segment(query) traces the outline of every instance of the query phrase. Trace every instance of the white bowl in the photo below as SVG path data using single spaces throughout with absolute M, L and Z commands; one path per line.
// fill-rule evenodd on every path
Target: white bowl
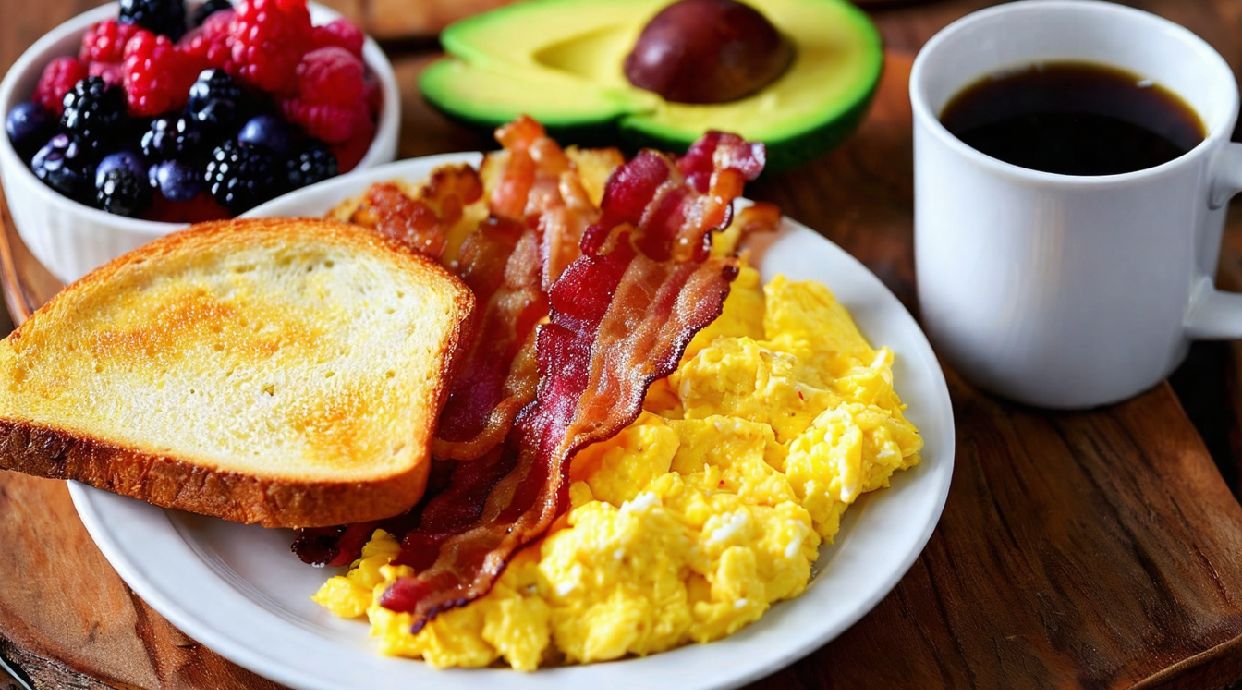
M 184 226 L 180 224 L 121 217 L 76 202 L 56 192 L 38 180 L 19 157 L 6 136 L 0 134 L 0 174 L 8 206 L 20 236 L 33 255 L 59 279 L 68 283 L 113 258 Z M 111 3 L 79 15 L 63 23 L 36 41 L 11 67 L 0 86 L 0 110 L 6 117 L 10 107 L 28 99 L 47 62 L 57 57 L 77 54 L 81 37 L 91 24 L 116 17 L 117 4 Z M 357 166 L 360 170 L 391 161 L 395 158 L 400 117 L 400 100 L 392 65 L 374 41 L 368 38 L 363 51 L 364 61 L 382 86 L 383 102 L 376 133 L 368 151 Z M 309 3 L 313 23 L 321 24 L 340 17 L 338 13 L 315 3 Z

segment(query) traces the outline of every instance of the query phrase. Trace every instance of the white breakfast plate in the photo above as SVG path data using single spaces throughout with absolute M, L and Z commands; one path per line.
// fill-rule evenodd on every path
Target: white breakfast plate
M 734 687 L 774 671 L 815 650 L 854 623 L 886 595 L 914 562 L 938 521 L 949 488 L 954 460 L 954 418 L 943 373 L 924 335 L 909 313 L 872 273 L 840 248 L 799 224 L 788 222 L 757 263 L 766 279 L 780 272 L 790 277 L 820 280 L 835 292 L 873 343 L 889 346 L 896 352 L 895 381 L 912 421 L 920 428 L 926 444 L 921 465 L 893 477 L 892 487 L 864 497 L 847 512 L 835 545 L 823 549 L 815 580 L 801 597 L 774 606 L 762 619 L 727 639 L 706 645 L 692 645 L 656 655 L 585 666 L 522 673 L 505 669 L 435 670 L 416 660 L 382 657 L 373 651 L 365 622 L 338 620 L 308 599 L 329 573 L 303 565 L 290 551 L 291 532 L 234 524 L 181 512 L 169 511 L 71 482 L 70 491 L 82 521 L 106 557 L 134 591 L 188 635 L 240 665 L 295 688 L 331 690 L 366 687 L 375 690 L 422 687 L 523 689 L 528 688 L 668 688 L 678 690 Z M 250 215 L 318 215 L 377 180 L 420 179 L 445 162 L 478 161 L 478 154 L 458 154 L 403 161 L 352 174 L 304 189 L 255 209 Z

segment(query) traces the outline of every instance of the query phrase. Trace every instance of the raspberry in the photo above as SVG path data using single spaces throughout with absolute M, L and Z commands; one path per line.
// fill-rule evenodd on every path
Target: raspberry
M 332 146 L 332 150 L 337 159 L 339 173 L 344 173 L 354 169 L 369 150 L 375 133 L 375 126 L 368 113 L 358 111 L 359 120 L 354 126 L 355 134 L 345 142 Z
M 311 33 L 310 17 L 304 0 L 250 0 L 236 9 L 235 42 L 232 47 L 232 59 L 237 65 L 236 75 L 244 82 L 271 93 L 286 92 L 293 83 L 299 61 L 310 45 Z
M 130 114 L 137 116 L 149 117 L 183 107 L 187 101 L 189 87 L 196 74 L 193 63 L 165 36 L 157 36 L 145 31 L 139 31 L 127 44 L 125 53 L 124 74 Z
M 178 45 L 183 52 L 201 68 L 215 67 L 231 72 L 236 71 L 236 66 L 232 59 L 232 52 L 235 41 L 234 26 L 236 12 L 232 10 L 222 10 L 213 13 L 196 29 L 187 34 Z
M 350 106 L 322 105 L 305 102 L 299 99 L 287 99 L 281 103 L 286 119 L 303 127 L 308 134 L 326 143 L 332 144 L 345 142 L 355 135 L 361 121 L 359 113 L 369 121 L 369 113 L 365 103 L 360 103 Z
M 327 47 L 313 50 L 305 54 L 297 66 L 297 99 L 307 104 L 349 107 L 364 101 L 365 93 L 364 67 L 360 59 L 340 47 Z
M 367 101 L 365 71 L 361 61 L 345 49 L 337 47 L 326 47 L 310 51 L 298 62 L 296 85 L 297 96 L 284 100 L 282 107 L 287 119 L 302 126 L 312 136 L 330 144 L 345 142 L 358 133 L 362 122 L 370 120 L 370 107 Z
M 354 55 L 361 57 L 365 37 L 362 31 L 352 23 L 344 19 L 339 19 L 313 28 L 311 43 L 314 48 L 335 47 L 344 48 Z
M 382 86 L 372 75 L 368 74 L 364 85 L 365 99 L 372 114 L 377 114 L 382 110 L 384 97 Z
M 137 25 L 108 20 L 92 25 L 83 37 L 79 54 L 80 61 L 87 63 L 119 63 L 123 60 L 126 43 L 140 29 Z
M 92 62 L 88 68 L 88 74 L 92 77 L 100 77 L 107 83 L 111 85 L 123 86 L 124 82 L 124 67 L 122 63 L 114 63 Z
M 49 112 L 59 117 L 63 112 L 63 98 L 77 82 L 88 76 L 86 67 L 78 59 L 70 57 L 64 57 L 53 60 L 46 65 L 33 95 L 33 100 Z

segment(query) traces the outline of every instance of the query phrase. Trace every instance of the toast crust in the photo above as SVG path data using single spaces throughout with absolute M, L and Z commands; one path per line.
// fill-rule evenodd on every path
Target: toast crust
M 173 457 L 161 456 L 49 427 L 0 419 L 0 468 L 56 479 L 72 480 L 169 509 L 184 510 L 242 523 L 255 523 L 267 527 L 316 527 L 383 519 L 407 511 L 424 491 L 431 462 L 418 462 L 411 473 L 394 474 L 380 481 L 354 482 L 309 482 L 213 469 Z
M 430 444 L 460 343 L 466 339 L 475 298 L 468 288 L 436 262 L 365 229 L 320 219 L 279 219 L 215 221 L 176 232 L 120 257 L 73 283 L 41 308 L 8 338 L 16 342 L 29 337 L 35 324 L 74 318 L 75 293 L 98 288 L 121 274 L 159 263 L 162 258 L 195 252 L 198 248 L 245 247 L 295 238 L 381 257 L 397 271 L 404 271 L 417 280 L 434 280 L 450 289 L 448 315 L 452 325 L 433 355 L 438 371 L 426 397 L 410 404 L 426 405 L 417 418 L 428 422 L 409 432 L 415 460 L 411 466 L 361 477 L 342 470 L 339 477 L 332 472 L 301 476 L 294 472 L 268 471 L 243 472 L 215 466 L 210 462 L 129 444 L 26 419 L 19 409 L 0 412 L 0 468 L 53 478 L 74 480 L 166 508 L 187 510 L 233 521 L 276 527 L 311 527 L 380 519 L 398 514 L 414 506 L 424 490 L 430 466 Z

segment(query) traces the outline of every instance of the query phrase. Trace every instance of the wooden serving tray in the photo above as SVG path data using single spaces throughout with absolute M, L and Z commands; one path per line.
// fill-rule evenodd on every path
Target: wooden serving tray
M 1054 414 L 1009 404 L 982 394 L 949 371 L 959 443 L 955 475 L 943 518 L 926 549 L 892 593 L 855 626 L 807 658 L 753 686 L 764 688 L 1012 687 L 1224 687 L 1242 679 L 1242 510 L 1171 385 L 1163 384 L 1128 402 L 1091 412 Z M 143 688 L 268 689 L 279 687 L 233 665 L 176 630 L 128 589 L 101 556 L 74 513 L 63 483 L 0 472 L 0 655 L 35 688 Z M 913 305 L 911 125 L 906 86 L 913 51 L 935 30 L 984 1 L 950 0 L 878 13 L 878 21 L 890 45 L 884 80 L 868 119 L 845 145 L 811 165 L 762 180 L 747 195 L 780 204 L 788 215 L 818 229 L 865 263 L 909 305 Z M 1187 393 L 1186 403 L 1204 410 L 1228 470 L 1231 436 L 1239 437 L 1231 364 L 1238 351 L 1220 346 L 1187 366 L 1181 391 L 1218 391 L 1219 398 Z M 486 139 L 449 123 L 427 109 L 412 86 L 427 57 L 397 59 L 405 103 L 401 154 L 409 156 L 480 148 Z M 15 321 L 49 298 L 60 285 L 28 254 L 5 214 L 0 239 L 0 278 Z M 1213 42 L 1237 65 L 1242 53 L 1242 15 L 1230 0 L 1184 3 L 1177 0 L 1138 2 L 1187 24 Z M 1242 219 L 1235 211 L 1222 264 L 1225 277 L 1242 277 Z
M 955 378 L 951 381 L 958 418 L 959 465 L 942 523 L 921 558 L 895 591 L 858 625 L 813 656 L 760 684 L 765 687 L 815 687 L 827 682 L 847 687 L 1017 682 L 1122 685 L 1173 678 L 1195 683 L 1242 677 L 1242 606 L 1231 585 L 1242 582 L 1242 513 L 1167 384 L 1127 403 L 1094 413 L 1050 415 L 990 400 Z M 86 687 L 265 687 L 269 685 L 187 639 L 128 591 L 102 559 L 77 521 L 62 483 L 11 475 L 0 478 L 0 544 L 11 545 L 14 557 L 0 564 L 0 581 L 20 584 L 0 592 L 0 651 L 47 688 L 71 682 Z M 907 298 L 911 295 L 908 176 L 898 161 L 908 161 L 908 114 L 902 98 L 909 56 L 893 55 L 874 113 L 852 144 L 808 170 L 761 183 L 756 196 L 775 201 L 812 227 L 825 228 Z M 31 259 L 8 223 L 0 250 L 7 301 L 17 320 L 52 293 L 58 284 Z

